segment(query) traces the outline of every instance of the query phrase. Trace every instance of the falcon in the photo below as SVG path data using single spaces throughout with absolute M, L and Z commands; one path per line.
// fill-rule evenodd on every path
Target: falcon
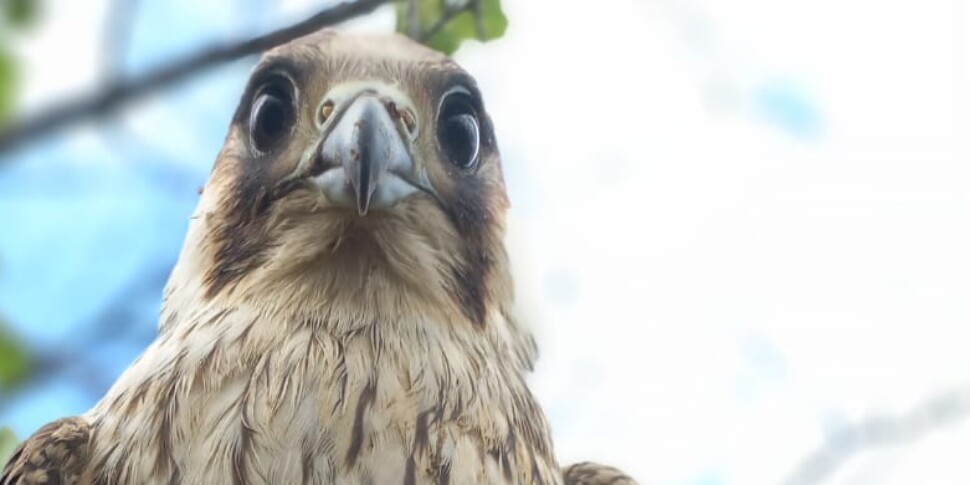
M 182 251 L 165 290 L 157 338 L 89 412 L 44 426 L 18 449 L 0 476 L 0 484 L 550 484 L 633 484 L 630 478 L 611 468 L 585 463 L 561 469 L 555 460 L 548 422 L 524 380 L 538 354 L 533 336 L 512 316 L 513 288 L 503 235 L 508 202 L 494 130 L 474 79 L 446 56 L 401 36 L 359 36 L 324 30 L 268 51 L 253 71 L 191 222 Z

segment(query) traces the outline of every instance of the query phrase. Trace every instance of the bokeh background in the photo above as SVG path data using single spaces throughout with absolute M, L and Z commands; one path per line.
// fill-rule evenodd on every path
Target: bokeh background
M 503 0 L 508 29 L 488 43 L 465 42 L 454 56 L 478 78 L 497 129 L 512 203 L 508 241 L 516 270 L 521 311 L 538 335 L 542 358 L 531 382 L 552 422 L 558 453 L 564 463 L 589 458 L 624 467 L 645 484 L 710 485 L 811 484 L 966 484 L 970 482 L 970 33 L 970 8 L 964 0 L 731 0 Z M 0 422 L 22 439 L 49 420 L 86 411 L 153 338 L 163 286 L 254 59 L 248 58 L 212 68 L 113 111 L 0 153 Z M 272 31 L 328 6 L 314 0 L 0 0 L 7 13 L 33 3 L 30 18 L 0 23 L 0 108 L 9 123 L 219 43 Z M 387 6 L 346 25 L 353 30 L 388 32 L 395 30 L 395 9 Z

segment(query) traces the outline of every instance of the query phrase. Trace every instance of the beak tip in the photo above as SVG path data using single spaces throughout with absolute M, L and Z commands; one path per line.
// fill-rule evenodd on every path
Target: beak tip
M 371 202 L 374 184 L 363 175 L 359 180 L 354 188 L 357 209 L 360 216 L 364 216 L 368 213 Z

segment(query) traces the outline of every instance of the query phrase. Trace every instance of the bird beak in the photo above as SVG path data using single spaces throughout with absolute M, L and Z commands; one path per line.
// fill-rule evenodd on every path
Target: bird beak
M 419 190 L 435 194 L 425 176 L 419 174 L 412 154 L 409 130 L 399 111 L 399 104 L 394 102 L 391 97 L 371 87 L 344 98 L 345 102 L 331 107 L 331 116 L 322 124 L 323 138 L 317 152 L 318 174 L 312 178 L 334 205 L 357 209 L 359 215 L 366 215 L 369 210 L 387 208 Z

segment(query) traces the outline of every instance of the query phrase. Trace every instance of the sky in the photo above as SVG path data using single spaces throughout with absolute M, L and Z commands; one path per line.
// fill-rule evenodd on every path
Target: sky
M 955 403 L 970 404 L 970 353 L 966 352 L 970 314 L 970 136 L 970 8 L 959 0 L 875 1 L 540 0 L 504 2 L 510 29 L 499 42 L 465 44 L 455 58 L 477 78 L 496 127 L 512 203 L 507 241 L 515 268 L 520 313 L 537 333 L 542 357 L 530 382 L 549 416 L 561 462 L 594 459 L 623 467 L 644 483 L 699 485 L 786 483 L 804 458 L 830 441 L 844 447 L 846 429 L 881 416 L 904 416 L 926 400 L 955 390 Z M 57 351 L 104 315 L 105 302 L 120 300 L 139 326 L 86 360 L 119 373 L 150 337 L 161 284 L 177 253 L 197 186 L 204 183 L 252 60 L 232 64 L 131 107 L 105 127 L 81 126 L 15 155 L 15 165 L 0 172 L 0 256 L 0 307 L 32 345 Z M 255 0 L 202 2 L 143 0 L 121 63 L 124 72 L 135 73 L 213 41 L 271 28 L 312 12 L 317 2 L 289 0 L 273 5 Z M 50 0 L 51 20 L 19 48 L 26 63 L 25 112 L 98 85 L 105 71 L 103 31 L 108 2 Z M 821 483 L 855 484 L 968 483 L 970 466 L 961 452 L 970 447 L 970 420 L 961 419 L 903 444 L 860 451 Z M 79 375 L 67 375 L 31 390 L 0 413 L 22 436 L 53 417 L 84 411 L 92 399 L 75 385 Z M 369 31 L 392 31 L 393 13 L 386 9 L 348 28 Z

